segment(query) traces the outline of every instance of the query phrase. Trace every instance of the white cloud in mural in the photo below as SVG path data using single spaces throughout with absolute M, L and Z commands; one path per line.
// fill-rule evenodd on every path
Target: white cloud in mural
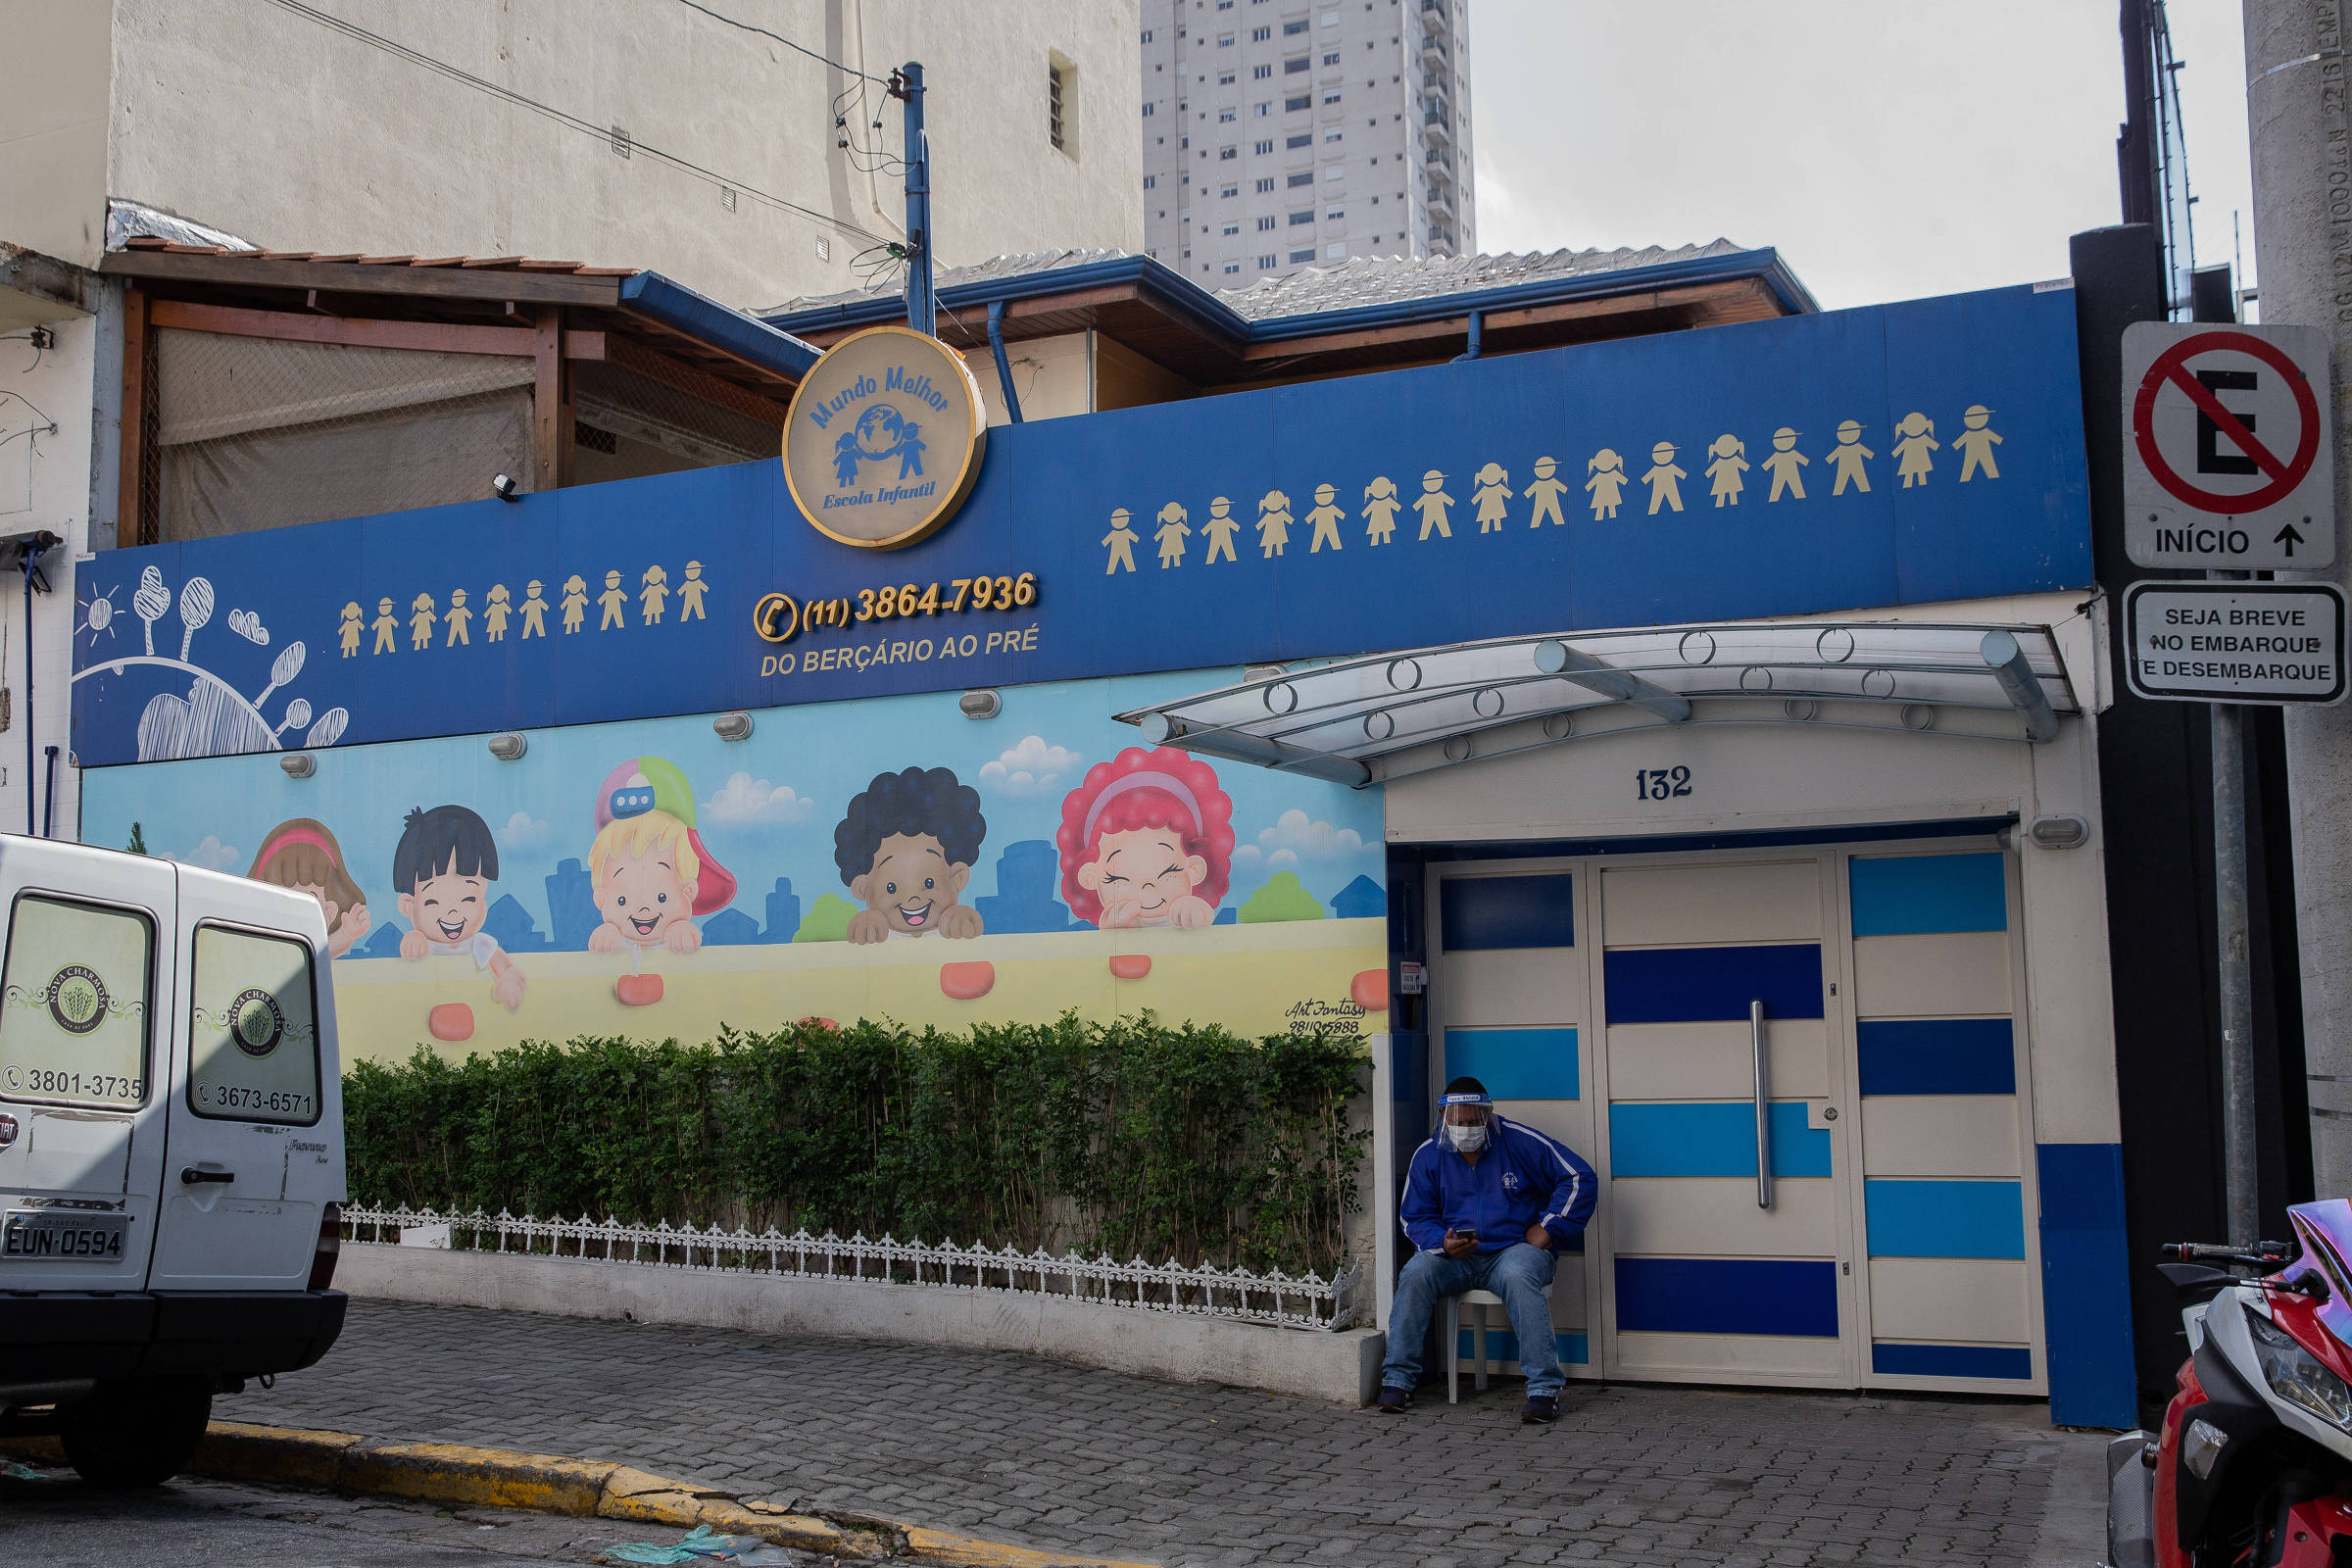
M 984 784 L 1001 794 L 1015 797 L 1035 797 L 1061 787 L 1086 760 L 1081 753 L 1047 743 L 1041 735 L 1031 734 L 981 767 L 979 776 Z
M 1326 858 L 1360 854 L 1366 846 L 1360 834 L 1352 828 L 1338 828 L 1326 820 L 1310 818 L 1303 809 L 1293 808 L 1281 813 L 1274 825 L 1260 831 L 1254 845 L 1243 847 L 1265 855 L 1268 866 L 1296 866 L 1301 858 Z M 1236 860 L 1244 858 L 1242 851 L 1237 849 Z
M 194 850 L 185 854 L 166 853 L 165 858 L 183 864 L 220 871 L 236 872 L 244 866 L 246 858 L 238 848 L 221 843 L 218 836 L 207 834 Z
M 767 779 L 756 779 L 747 771 L 735 771 L 701 808 L 713 822 L 733 824 L 790 824 L 807 820 L 814 808 L 811 799 L 800 795 L 788 784 L 771 784 Z
M 526 850 L 544 847 L 550 840 L 548 822 L 534 818 L 525 810 L 514 811 L 495 836 L 500 845 L 511 850 Z
M 1261 866 L 1268 870 L 1297 867 L 1300 863 L 1298 855 L 1294 849 L 1287 847 L 1278 848 L 1269 853 L 1251 842 L 1237 845 L 1232 857 L 1233 863 L 1239 866 Z

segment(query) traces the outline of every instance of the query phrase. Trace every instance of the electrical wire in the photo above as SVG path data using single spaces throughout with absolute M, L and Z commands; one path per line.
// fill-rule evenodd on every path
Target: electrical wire
M 888 84 L 884 78 L 875 77 L 838 61 L 833 60 L 791 39 L 764 28 L 723 15 L 692 0 L 676 0 L 683 6 L 724 24 L 770 39 L 818 62 L 867 81 L 883 85 Z
M 457 67 L 374 33 L 298 0 L 267 0 L 270 3 L 333 31 L 598 139 L 605 142 L 612 139 L 612 129 L 475 75 Z M 710 183 L 778 210 L 794 213 L 849 235 L 879 242 L 884 238 L 858 225 L 782 198 L 632 137 L 629 148 Z

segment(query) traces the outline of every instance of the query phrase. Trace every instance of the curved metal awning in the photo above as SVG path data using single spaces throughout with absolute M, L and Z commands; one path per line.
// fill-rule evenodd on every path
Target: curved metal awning
M 1482 641 L 1361 658 L 1294 670 L 1115 715 L 1159 744 L 1359 786 L 1457 762 L 1635 727 L 1709 723 L 1809 724 L 2042 742 L 2055 738 L 2058 716 L 2082 711 L 2047 626 L 1837 620 L 1690 625 Z

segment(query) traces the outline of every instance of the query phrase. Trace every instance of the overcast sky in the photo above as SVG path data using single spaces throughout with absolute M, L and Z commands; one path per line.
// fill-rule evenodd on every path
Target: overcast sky
M 2120 220 L 2114 140 L 2124 113 L 2116 0 L 1470 0 L 1478 248 L 1491 252 L 1702 242 L 1723 235 L 1748 247 L 1773 246 L 1827 308 L 1839 308 L 2065 275 L 2069 234 Z M 2173 0 L 2168 9 L 2180 77 L 2200 265 L 2231 259 L 2231 210 L 2244 215 L 2246 266 L 2253 264 L 2239 0 Z

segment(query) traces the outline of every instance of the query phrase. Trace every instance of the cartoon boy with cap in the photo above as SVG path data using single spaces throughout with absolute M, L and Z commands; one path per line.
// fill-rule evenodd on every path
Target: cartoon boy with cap
M 588 938 L 591 952 L 630 952 L 636 957 L 657 947 L 683 954 L 698 950 L 704 938 L 691 917 L 714 912 L 732 902 L 737 881 L 712 857 L 697 831 L 694 794 L 683 772 L 664 759 L 648 756 L 619 763 L 600 786 L 594 812 L 597 836 L 588 855 L 597 906 L 603 922 Z

